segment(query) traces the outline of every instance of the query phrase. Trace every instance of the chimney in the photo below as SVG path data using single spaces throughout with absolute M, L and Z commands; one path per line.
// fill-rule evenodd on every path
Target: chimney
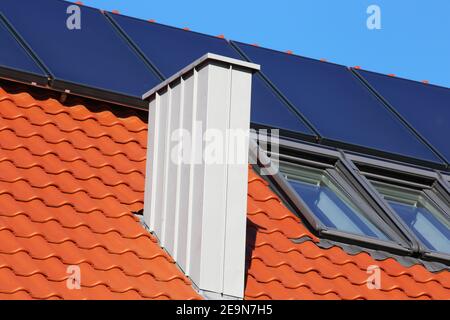
M 244 298 L 245 267 L 248 155 L 252 73 L 259 69 L 259 65 L 208 53 L 142 96 L 149 101 L 148 140 L 145 194 L 144 223 L 158 238 L 161 244 L 207 298 Z

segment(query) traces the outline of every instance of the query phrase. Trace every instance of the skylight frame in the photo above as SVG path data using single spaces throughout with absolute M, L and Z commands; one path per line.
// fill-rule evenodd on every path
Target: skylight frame
M 447 205 L 446 201 L 449 201 L 450 197 L 449 191 L 440 179 L 437 179 L 429 185 L 424 185 L 420 187 L 419 183 L 414 186 L 407 182 L 404 186 L 400 186 L 400 188 L 409 189 L 414 189 L 419 193 L 423 193 L 427 201 L 437 209 L 442 214 L 450 219 L 450 201 Z M 403 226 L 412 237 L 414 237 L 418 244 L 417 253 L 423 258 L 429 260 L 436 260 L 448 264 L 450 263 L 450 254 L 436 250 L 432 250 L 425 245 L 422 240 L 418 238 L 410 228 L 410 227 L 406 225 L 389 203 L 389 202 L 375 187 L 368 177 L 366 177 L 366 174 L 362 173 L 363 178 L 367 180 L 381 200 L 397 218 L 399 225 Z M 379 178 L 376 183 L 383 183 L 389 185 L 398 186 L 398 182 L 387 181 Z
M 340 164 L 336 164 L 336 166 L 332 168 L 315 168 L 311 166 L 302 166 L 306 173 L 308 170 L 317 170 L 316 174 L 324 176 L 339 192 L 335 191 L 332 191 L 336 196 L 344 202 L 348 199 L 350 202 L 349 207 L 355 210 L 357 214 L 362 212 L 362 216 L 386 236 L 390 240 L 379 239 L 365 235 L 360 235 L 353 233 L 336 229 L 326 226 L 303 199 L 299 195 L 299 201 L 303 202 L 305 209 L 317 222 L 319 234 L 328 234 L 331 236 L 341 236 L 345 234 L 374 240 L 392 242 L 396 241 L 400 243 L 403 242 L 393 230 L 390 230 L 389 226 L 378 215 L 375 209 L 370 206 L 351 185 L 349 181 L 346 181 L 345 175 L 341 171 L 342 169 Z M 294 193 L 298 195 L 293 186 L 291 185 L 290 180 L 296 181 L 293 173 L 291 176 L 293 178 L 287 178 L 284 170 L 281 170 L 281 174 L 287 182 Z M 290 166 L 292 168 L 293 164 L 285 161 L 280 161 L 280 167 Z
M 345 169 L 341 171 L 347 182 L 351 183 L 354 191 L 367 202 L 388 225 L 403 241 L 398 245 L 394 243 L 325 228 L 318 222 L 297 193 L 280 173 L 267 176 L 272 187 L 291 209 L 305 219 L 311 230 L 320 237 L 349 244 L 354 244 L 371 249 L 380 250 L 442 263 L 450 265 L 450 255 L 438 252 L 432 252 L 428 249 L 424 250 L 422 244 L 397 215 L 360 170 L 360 166 L 373 167 L 394 172 L 400 182 L 417 186 L 428 185 L 442 193 L 446 200 L 450 198 L 450 176 L 445 173 L 432 169 L 379 158 L 369 157 L 329 147 L 314 145 L 310 143 L 288 140 L 280 138 L 277 144 L 279 148 L 278 156 L 288 160 L 314 166 L 323 166 L 328 168 L 339 166 Z M 265 158 L 262 164 L 259 160 L 257 168 L 270 166 L 274 161 L 267 158 L 271 153 L 261 155 L 259 151 L 259 158 Z M 268 138 L 258 137 L 258 141 L 270 145 L 271 143 Z M 417 182 L 404 180 L 405 175 L 412 176 Z
M 379 229 L 387 235 L 393 241 L 387 241 L 332 229 L 327 227 L 319 220 L 286 179 L 281 172 L 275 174 L 268 177 L 274 188 L 284 200 L 288 202 L 293 210 L 299 215 L 303 217 L 316 234 L 321 237 L 346 243 L 359 245 L 373 249 L 383 249 L 387 251 L 409 255 L 413 253 L 414 243 L 411 243 L 409 238 L 400 231 L 396 230 L 396 226 L 385 220 L 381 208 L 377 208 L 375 204 L 367 200 L 365 194 L 356 189 L 354 185 L 355 181 L 349 181 L 348 177 L 354 176 L 343 163 L 345 161 L 340 154 L 332 151 L 328 152 L 312 145 L 312 149 L 306 152 L 313 158 L 317 156 L 316 161 L 294 157 L 281 153 L 279 156 L 285 160 L 296 161 L 305 165 L 319 168 L 336 170 L 336 176 L 340 184 L 349 196 L 351 201 L 356 203 L 372 213 L 377 215 L 375 219 L 378 223 L 374 223 Z M 383 223 L 387 225 L 387 228 L 381 225 Z M 319 153 L 314 152 L 316 148 L 318 149 Z M 306 150 L 297 150 L 303 152 Z M 323 154 L 320 151 L 325 151 Z
M 440 192 L 445 199 L 450 203 L 450 176 L 443 175 L 442 173 L 438 173 L 436 189 Z

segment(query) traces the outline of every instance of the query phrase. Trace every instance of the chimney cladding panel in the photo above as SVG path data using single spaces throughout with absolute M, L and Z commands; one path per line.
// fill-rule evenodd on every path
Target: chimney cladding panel
M 250 120 L 251 74 L 259 69 L 257 65 L 211 54 L 207 54 L 160 85 L 147 95 L 150 101 L 144 222 L 158 238 L 163 246 L 200 290 L 240 298 L 244 295 L 248 162 L 248 135 Z M 187 151 L 180 162 L 173 158 L 180 141 L 175 141 L 177 129 L 185 129 L 188 135 L 182 150 Z M 235 141 L 229 131 L 245 132 L 238 144 L 241 148 L 236 155 Z M 208 155 L 218 156 L 212 164 Z
M 177 208 L 178 222 L 177 237 L 176 254 L 174 254 L 174 258 L 183 270 L 188 274 L 187 265 L 188 236 L 189 223 L 193 220 L 191 219 L 192 209 L 192 199 L 193 191 L 191 188 L 191 174 L 193 174 L 193 167 L 188 163 L 183 162 L 178 166 L 180 167 L 179 200 Z M 181 129 L 185 129 L 188 132 L 192 132 L 193 128 L 193 115 L 196 110 L 196 94 L 194 91 L 197 87 L 196 83 L 197 79 L 197 72 L 193 72 L 191 75 L 184 78 L 183 111 Z M 187 154 L 186 157 L 191 157 L 191 154 Z

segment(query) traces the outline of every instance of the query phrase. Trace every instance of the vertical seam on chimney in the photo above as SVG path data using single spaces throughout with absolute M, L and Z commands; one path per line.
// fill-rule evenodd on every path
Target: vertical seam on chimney
M 175 218 L 174 225 L 175 223 L 174 230 L 173 255 L 178 261 L 178 257 L 179 227 L 180 205 L 181 180 L 182 162 L 179 162 L 177 166 L 176 178 L 177 184 L 176 188 L 175 201 L 176 201 L 174 211 Z M 182 75 L 180 82 L 180 99 L 179 120 L 177 125 L 177 129 L 181 134 L 181 130 L 183 130 L 184 103 L 185 99 L 185 81 Z M 179 161 L 183 159 L 177 159 Z
M 161 133 L 158 127 L 160 126 L 159 122 L 160 114 L 160 96 L 157 91 L 155 94 L 155 124 L 154 122 L 155 130 L 154 137 L 152 137 L 153 141 L 154 141 L 153 146 L 153 153 L 157 152 L 156 147 L 160 147 L 158 142 Z M 156 201 L 154 199 L 154 195 L 157 190 L 151 189 L 149 193 L 153 193 L 152 198 L 150 205 L 150 212 L 149 227 L 151 230 L 155 230 L 156 218 L 155 209 L 156 205 Z M 154 186 L 153 181 L 155 181 L 155 177 L 156 173 L 154 171 L 152 174 L 152 181 L 150 181 L 150 188 L 157 188 L 156 187 L 156 183 Z M 154 163 L 153 167 L 157 167 L 159 163 L 158 158 L 152 155 Z M 150 169 L 153 170 L 153 168 Z
M 167 87 L 168 100 L 167 107 L 168 108 L 167 113 L 166 125 L 165 130 L 166 132 L 164 144 L 165 144 L 164 167 L 164 171 L 163 175 L 164 179 L 163 191 L 165 196 L 164 197 L 162 210 L 161 233 L 161 242 L 164 248 L 167 244 L 167 232 L 166 228 L 167 220 L 167 210 L 168 196 L 167 198 L 168 190 L 168 178 L 170 155 L 169 148 L 170 150 L 170 135 L 172 111 L 172 89 L 169 83 Z
M 195 149 L 194 144 L 196 139 L 195 134 L 196 134 L 195 125 L 197 113 L 198 103 L 197 99 L 198 83 L 198 71 L 194 67 L 193 74 L 193 84 L 192 123 L 191 143 L 190 147 L 191 149 L 190 158 L 189 185 L 188 189 L 189 191 L 188 216 L 187 236 L 186 253 L 186 274 L 190 276 L 191 270 L 191 249 L 192 225 L 192 221 L 193 191 L 194 168 L 195 158 Z
M 228 117 L 225 134 L 226 143 L 225 158 L 226 185 L 225 192 L 225 226 L 223 251 L 222 260 L 222 277 L 221 294 L 225 293 L 224 292 L 225 283 L 226 251 L 227 247 L 226 245 L 227 241 L 227 237 L 228 207 L 228 193 L 229 171 L 228 165 L 230 149 L 230 131 L 229 133 L 230 127 L 231 118 L 232 98 L 232 87 L 233 67 L 231 64 L 229 67 L 228 92 Z

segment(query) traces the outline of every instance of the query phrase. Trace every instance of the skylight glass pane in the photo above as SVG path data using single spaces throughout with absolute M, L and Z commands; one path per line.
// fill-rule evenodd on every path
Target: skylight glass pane
M 450 221 L 449 216 L 444 213 L 435 205 L 428 198 L 423 191 L 419 191 L 378 182 L 372 182 L 380 193 L 388 202 L 398 215 L 427 248 L 431 250 L 450 254 Z
M 346 194 L 341 188 L 325 170 L 298 166 L 283 165 L 281 169 L 290 184 L 300 197 L 312 211 L 315 216 L 324 225 L 329 228 L 344 232 L 375 238 L 382 240 L 389 240 L 388 236 L 366 216 L 363 212 Z

